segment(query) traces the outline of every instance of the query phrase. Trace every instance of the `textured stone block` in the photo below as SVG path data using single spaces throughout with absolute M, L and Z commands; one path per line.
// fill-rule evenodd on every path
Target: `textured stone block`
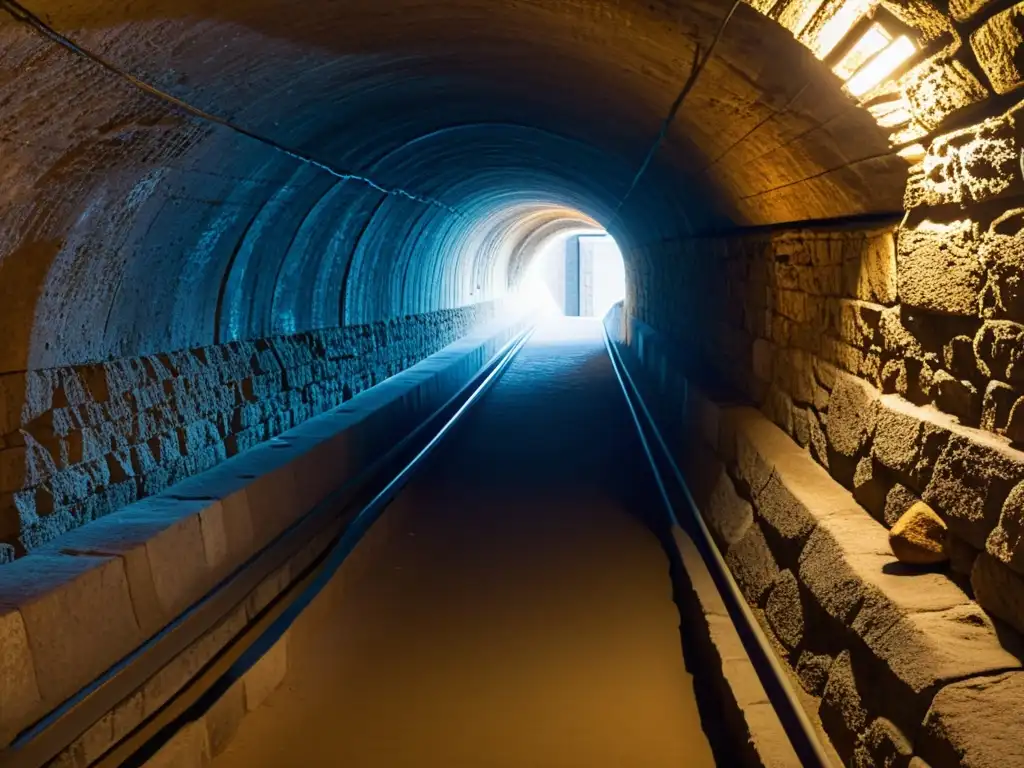
M 842 375 L 837 378 L 830 397 L 827 433 L 831 447 L 840 455 L 850 459 L 856 458 L 866 447 L 874 433 L 877 416 L 879 394 L 872 386 L 852 376 Z
M 779 569 L 759 524 L 755 522 L 751 525 L 742 539 L 731 547 L 726 556 L 726 562 L 742 592 L 749 602 L 756 605 L 760 603 L 779 575 Z
M 1015 137 L 1017 116 L 1021 107 L 1017 105 L 1001 116 L 990 118 L 970 127 L 937 137 L 932 141 L 922 162 L 923 173 L 909 180 L 905 200 L 908 206 L 958 204 L 984 201 L 1024 190 L 1024 183 L 1018 177 L 1018 151 Z M 955 297 L 965 284 L 970 285 L 970 263 L 967 253 L 976 239 L 974 230 L 969 221 L 959 221 L 946 226 L 931 226 L 933 240 L 939 243 L 947 240 L 950 261 L 955 267 L 958 286 L 950 295 Z M 903 265 L 900 261 L 900 297 L 906 303 Z M 901 242 L 905 231 L 900 234 Z
M 971 45 L 994 90 L 998 93 L 1008 93 L 1024 83 L 1024 4 L 1019 3 L 987 20 L 971 37 Z
M 1007 211 L 993 221 L 981 242 L 979 250 L 979 259 L 986 270 L 988 278 L 983 299 L 983 314 L 987 317 L 1008 319 L 1024 323 L 1024 209 L 1017 208 Z
M 748 501 L 739 496 L 731 479 L 725 471 L 720 471 L 704 512 L 705 519 L 719 546 L 726 552 L 734 544 L 743 538 L 753 521 L 753 509 Z
M 775 635 L 787 650 L 794 651 L 800 646 L 805 632 L 803 611 L 798 583 L 792 571 L 787 569 L 781 572 L 770 592 L 765 608 L 765 617 Z
M 144 640 L 137 623 L 122 562 L 116 558 L 38 554 L 26 557 L 0 568 L 0 604 L 6 612 L 19 610 L 23 619 L 34 662 L 39 691 L 46 706 L 54 707 L 136 648 Z
M 1010 421 L 1010 414 L 1014 404 L 1024 394 L 1020 390 L 998 381 L 990 381 L 986 389 L 982 405 L 981 428 L 993 432 L 1003 432 Z
M 933 410 L 916 406 L 897 396 L 887 395 L 881 398 L 876 423 L 875 437 L 872 446 L 872 455 L 874 459 L 897 475 L 907 485 L 918 492 L 923 491 L 931 477 L 934 466 L 950 438 L 952 426 L 952 421 Z
M 846 762 L 851 761 L 856 745 L 857 737 L 867 725 L 869 713 L 864 705 L 854 674 L 851 657 L 849 651 L 843 651 L 836 658 L 830 669 L 828 680 L 819 707 L 819 715 L 823 726 L 838 754 Z
M 987 538 L 986 549 L 993 557 L 1020 573 L 1024 575 L 1024 482 L 1013 488 L 1003 505 L 998 524 Z
M 1024 696 L 1024 672 L 1009 672 L 952 683 L 938 692 L 928 712 L 915 743 L 918 754 L 933 768 L 955 768 L 959 766 L 996 766 L 1008 768 L 1021 768 L 1024 764 L 1024 752 L 1018 748 L 1017 735 L 1024 730 L 1024 709 L 1019 705 Z
M 20 731 L 42 714 L 42 704 L 36 680 L 35 667 L 23 618 L 17 609 L 10 608 L 0 611 L 0 747 L 6 746 Z
M 915 121 L 929 131 L 938 128 L 945 119 L 957 111 L 987 98 L 990 93 L 963 64 L 955 59 L 934 57 L 915 67 L 900 80 L 900 87 Z
M 982 398 L 976 387 L 969 381 L 957 379 L 943 370 L 938 370 L 934 377 L 936 405 L 941 409 L 956 416 L 964 425 L 975 426 L 980 422 L 982 407 Z
M 961 435 L 952 435 L 935 466 L 931 481 L 921 497 L 942 515 L 953 532 L 978 549 L 984 548 L 987 536 L 998 523 L 1003 504 L 1011 489 L 1024 478 L 1024 454 L 986 437 L 985 433 L 978 433 L 977 440 Z
M 886 718 L 880 717 L 873 720 L 866 730 L 861 734 L 855 751 L 853 764 L 855 768 L 875 768 L 880 765 L 889 768 L 904 768 L 908 765 L 913 753 L 913 748 L 908 738 L 896 725 Z
M 1013 626 L 1019 632 L 1024 632 L 1024 577 L 1009 568 L 987 552 L 982 552 L 976 557 L 971 573 L 971 585 L 979 605 L 991 614 Z
M 118 556 L 122 560 L 139 626 L 145 637 L 152 635 L 205 595 L 215 584 L 216 574 L 209 566 L 200 515 L 210 502 L 203 500 L 182 500 L 160 497 L 150 497 L 135 505 L 75 531 L 47 546 L 50 551 Z M 216 532 L 208 530 L 212 542 Z
M 899 295 L 904 306 L 941 314 L 975 316 L 979 314 L 983 274 L 977 255 L 976 235 L 971 221 L 960 221 L 947 225 L 933 225 L 901 230 L 898 240 Z
M 974 346 L 980 370 L 986 376 L 1014 383 L 1024 383 L 1024 326 L 1010 321 L 986 321 L 977 332 L 974 342 Z
M 776 557 L 785 565 L 794 564 L 806 540 L 817 523 L 817 517 L 806 504 L 807 500 L 814 503 L 810 493 L 802 493 L 800 488 L 791 489 L 786 480 L 796 484 L 804 481 L 811 485 L 821 478 L 795 476 L 800 470 L 789 467 L 781 477 L 778 471 L 774 472 L 755 500 L 760 519 Z M 821 469 L 807 459 L 807 475 L 820 473 Z

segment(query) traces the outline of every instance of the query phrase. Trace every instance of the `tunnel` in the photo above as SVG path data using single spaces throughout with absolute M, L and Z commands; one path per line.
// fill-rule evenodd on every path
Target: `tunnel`
M 554 544 L 588 547 L 608 568 L 638 552 L 635 588 L 618 621 L 637 621 L 636 644 L 608 650 L 618 661 L 669 655 L 637 709 L 676 737 L 665 743 L 619 723 L 606 742 L 551 735 L 551 753 L 531 754 L 529 739 L 494 764 L 667 766 L 693 738 L 708 765 L 1024 766 L 1024 4 L 1012 0 L 0 0 L 0 765 L 275 765 L 259 733 L 282 718 L 292 673 L 313 686 L 319 621 L 391 598 L 366 586 L 343 598 L 323 573 L 388 573 L 405 536 L 442 543 L 494 533 L 440 514 L 431 540 L 415 508 L 459 485 L 608 537 L 548 530 L 550 557 L 584 593 L 593 574 Z M 554 250 L 579 290 L 579 240 L 608 233 L 622 253 L 626 296 L 600 319 L 540 317 L 525 287 L 538 254 Z M 402 466 L 427 462 L 390 508 L 367 489 Z M 379 765 L 490 765 L 480 753 L 379 757 Z M 638 641 L 670 598 L 674 652 Z M 695 702 L 683 715 L 662 674 Z M 610 523 L 604 504 L 640 511 Z

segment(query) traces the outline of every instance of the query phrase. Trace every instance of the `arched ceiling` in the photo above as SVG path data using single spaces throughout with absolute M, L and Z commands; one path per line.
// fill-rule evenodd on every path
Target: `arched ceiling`
M 676 2 L 515 0 L 312 0 L 304 5 L 275 0 L 146 0 L 119 4 L 85 0 L 25 0 L 26 9 L 110 66 L 74 52 L 6 13 L 0 15 L 0 324 L 10 331 L 0 347 L 0 372 L 54 366 L 363 321 L 485 300 L 501 293 L 517 245 L 496 245 L 498 234 L 522 241 L 555 219 L 599 223 L 617 237 L 627 257 L 637 247 L 711 229 L 899 210 L 907 167 L 868 113 L 841 93 L 839 80 L 786 30 L 746 5 L 714 0 Z M 635 178 L 678 94 L 720 30 L 722 35 L 643 175 Z M 186 113 L 118 76 L 119 71 L 230 125 Z

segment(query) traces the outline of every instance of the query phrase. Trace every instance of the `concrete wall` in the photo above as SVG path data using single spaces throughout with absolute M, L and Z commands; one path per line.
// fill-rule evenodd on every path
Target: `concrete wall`
M 0 375 L 5 411 L 0 418 L 0 563 L 32 550 L 59 535 L 164 489 L 336 406 L 455 341 L 497 314 L 500 306 L 493 302 L 362 325 L 242 341 L 85 365 Z

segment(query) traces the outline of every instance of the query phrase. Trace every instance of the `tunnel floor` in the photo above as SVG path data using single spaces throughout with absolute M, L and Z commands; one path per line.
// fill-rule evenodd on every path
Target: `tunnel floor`
M 295 765 L 456 767 L 707 766 L 714 762 L 700 723 L 691 679 L 685 668 L 667 558 L 643 517 L 658 512 L 652 481 L 604 346 L 600 321 L 560 318 L 541 326 L 502 377 L 431 456 L 416 477 L 385 512 L 387 533 L 354 579 L 342 568 L 290 630 L 288 678 L 266 703 L 244 720 L 234 741 L 213 764 L 219 768 Z

